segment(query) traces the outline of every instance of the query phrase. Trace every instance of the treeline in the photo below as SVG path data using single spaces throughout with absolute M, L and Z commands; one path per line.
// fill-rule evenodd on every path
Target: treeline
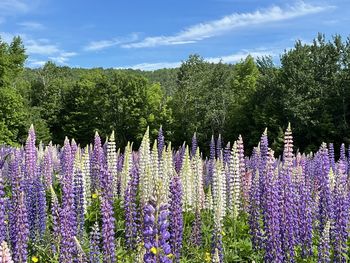
M 283 144 L 283 131 L 291 121 L 296 140 L 295 146 L 302 151 L 315 151 L 322 141 L 333 142 L 338 146 L 341 142 L 350 143 L 350 139 L 348 130 L 350 93 L 350 41 L 337 35 L 329 41 L 320 33 L 311 45 L 297 41 L 294 47 L 280 55 L 280 60 L 276 65 L 271 57 L 262 57 L 255 60 L 249 56 L 237 64 L 211 63 L 207 62 L 197 55 L 191 55 L 178 69 L 164 69 L 148 72 L 136 70 L 104 69 L 100 68 L 88 69 L 60 67 L 49 61 L 40 69 L 23 68 L 26 59 L 25 48 L 19 38 L 15 38 L 10 45 L 0 40 L 0 143 L 15 144 L 24 142 L 26 132 L 31 122 L 35 125 L 38 138 L 44 142 L 62 143 L 65 135 L 75 139 L 83 145 L 90 142 L 96 129 L 103 138 L 115 129 L 118 146 L 124 146 L 127 141 L 139 141 L 147 126 L 149 125 L 151 134 L 156 139 L 157 131 L 162 124 L 166 138 L 179 146 L 185 141 L 190 142 L 194 132 L 202 149 L 207 150 L 212 135 L 217 136 L 221 134 L 224 142 L 235 140 L 241 133 L 248 151 L 255 145 L 264 129 L 268 127 L 269 138 L 276 138 L 270 143 L 276 151 L 280 151 Z

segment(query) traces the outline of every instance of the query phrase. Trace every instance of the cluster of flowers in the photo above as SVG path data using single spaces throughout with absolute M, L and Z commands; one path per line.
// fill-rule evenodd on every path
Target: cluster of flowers
M 103 145 L 97 132 L 93 144 L 81 149 L 73 140 L 65 139 L 63 147 L 36 145 L 34 127 L 30 128 L 25 148 L 0 147 L 0 262 L 27 262 L 29 255 L 34 263 L 39 261 L 34 248 L 50 243 L 50 252 L 57 261 L 64 263 L 73 262 L 110 263 L 117 262 L 116 221 L 114 206 L 116 200 L 120 200 L 124 211 L 125 224 L 124 228 L 126 249 L 138 252 L 134 262 L 180 262 L 183 240 L 184 225 L 183 218 L 184 213 L 193 213 L 195 217 L 191 227 L 191 244 L 199 247 L 202 243 L 202 229 L 201 212 L 210 209 L 214 224 L 211 253 L 206 253 L 206 260 L 213 262 L 225 262 L 222 237 L 224 217 L 230 217 L 236 220 L 242 212 L 248 214 L 252 242 L 255 249 L 264 252 L 265 262 L 293 262 L 297 256 L 306 259 L 313 255 L 313 246 L 318 245 L 318 262 L 345 262 L 347 249 L 350 196 L 348 177 L 350 166 L 345 155 L 345 146 L 341 147 L 339 162 L 335 162 L 333 146 L 323 144 L 317 153 L 308 155 L 294 154 L 292 133 L 289 125 L 285 135 L 285 144 L 282 159 L 276 159 L 273 152 L 268 146 L 267 132 L 262 135 L 260 144 L 255 148 L 251 157 L 245 157 L 242 136 L 232 144 L 228 143 L 223 149 L 221 138 L 211 140 L 209 157 L 203 160 L 194 135 L 191 148 L 185 144 L 176 151 L 172 150 L 171 143 L 165 144 L 162 128 L 152 147 L 148 128 L 137 152 L 132 150 L 133 144 L 128 144 L 123 152 L 116 149 L 114 132 Z M 98 200 L 100 219 L 96 219 L 92 227 L 86 227 L 86 218 L 90 208 Z M 89 249 L 82 245 L 89 235 Z

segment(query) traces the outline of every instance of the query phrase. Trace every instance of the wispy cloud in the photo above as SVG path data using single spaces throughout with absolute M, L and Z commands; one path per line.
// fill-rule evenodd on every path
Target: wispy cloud
M 50 57 L 48 58 L 51 60 L 56 63 L 63 65 L 67 65 L 67 63 L 71 57 L 75 56 L 78 54 L 75 52 L 61 52 L 58 56 Z
M 138 42 L 124 44 L 120 45 L 125 48 L 140 48 L 170 45 L 175 45 L 193 43 L 205 39 L 220 35 L 235 29 L 242 28 L 254 25 L 261 25 L 273 22 L 282 21 L 325 11 L 334 6 L 316 5 L 308 4 L 302 1 L 300 1 L 291 6 L 287 6 L 283 8 L 278 6 L 273 6 L 267 9 L 261 9 L 254 12 L 240 13 L 234 13 L 230 15 L 222 17 L 221 19 L 209 21 L 191 26 L 176 34 L 167 36 L 160 36 L 148 37 Z
M 27 22 L 22 22 L 17 24 L 22 27 L 24 30 L 28 30 L 32 31 L 41 30 L 45 29 L 45 26 L 40 23 L 31 21 L 25 21 Z
M 27 66 L 31 68 L 36 68 L 44 66 L 47 61 L 41 60 L 32 59 L 28 59 L 26 65 Z
M 24 40 L 26 49 L 28 54 L 47 55 L 52 55 L 60 52 L 59 46 L 55 44 L 45 43 L 41 41 L 32 39 L 26 39 Z
M 0 12 L 4 14 L 20 13 L 24 13 L 30 10 L 30 6 L 28 1 L 18 0 L 1 0 L 0 3 Z
M 96 51 L 111 47 L 116 46 L 127 43 L 133 42 L 137 40 L 138 39 L 138 35 L 135 33 L 134 33 L 127 37 L 122 37 L 114 38 L 110 40 L 106 40 L 92 41 L 86 46 L 84 48 L 85 51 Z
M 270 50 L 257 50 L 251 51 L 243 50 L 236 53 L 224 56 L 212 57 L 208 57 L 203 59 L 206 61 L 212 63 L 219 63 L 220 61 L 223 63 L 235 63 L 240 61 L 244 59 L 249 55 L 250 55 L 255 58 L 265 56 L 269 56 L 276 57 L 279 52 L 278 50 L 272 49 Z M 176 68 L 180 66 L 182 62 L 180 61 L 176 61 L 178 62 L 166 62 L 146 63 L 142 63 L 131 66 L 119 67 L 117 68 L 121 69 L 138 69 L 146 71 L 151 71 L 164 68 Z

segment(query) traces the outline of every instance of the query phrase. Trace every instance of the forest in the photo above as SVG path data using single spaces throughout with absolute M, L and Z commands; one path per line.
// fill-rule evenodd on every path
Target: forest
M 103 141 L 112 130 L 117 134 L 116 143 L 118 147 L 123 147 L 132 140 L 137 148 L 147 127 L 149 127 L 151 137 L 155 138 L 161 126 L 167 141 L 171 138 L 174 147 L 179 147 L 185 142 L 189 143 L 195 132 L 200 147 L 205 153 L 209 153 L 209 144 L 212 136 L 216 137 L 220 134 L 224 142 L 233 141 L 241 134 L 245 141 L 246 150 L 249 154 L 266 127 L 269 137 L 273 139 L 271 146 L 277 153 L 281 153 L 283 146 L 283 133 L 289 121 L 292 125 L 295 136 L 294 149 L 305 152 L 316 151 L 323 141 L 332 142 L 339 148 L 341 142 L 350 143 L 348 132 L 350 92 L 350 41 L 337 35 L 329 39 L 320 32 L 311 43 L 295 42 L 294 47 L 281 53 L 278 61 L 272 57 L 262 57 L 254 58 L 250 56 L 235 64 L 209 63 L 197 54 L 190 55 L 179 68 L 148 71 L 106 68 L 71 68 L 67 66 L 59 66 L 49 61 L 42 68 L 25 68 L 27 56 L 25 47 L 19 37 L 14 38 L 10 44 L 0 40 L 0 144 L 17 145 L 24 144 L 30 124 L 34 124 L 38 140 L 46 144 L 51 141 L 55 144 L 61 144 L 66 136 L 73 138 L 83 146 L 89 143 L 97 130 Z

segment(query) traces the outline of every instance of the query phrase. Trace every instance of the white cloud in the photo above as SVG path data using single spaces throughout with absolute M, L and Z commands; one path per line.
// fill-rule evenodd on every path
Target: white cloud
M 50 57 L 48 58 L 51 60 L 56 63 L 64 65 L 67 65 L 67 63 L 71 57 L 75 56 L 78 54 L 74 52 L 61 52 L 58 56 Z
M 28 1 L 18 0 L 1 0 L 0 3 L 0 9 L 1 13 L 5 14 L 20 13 L 24 13 L 30 10 L 30 6 Z
M 253 51 L 248 51 L 244 50 L 230 55 L 214 57 L 208 57 L 203 59 L 206 61 L 212 63 L 219 63 L 220 61 L 223 63 L 235 63 L 245 59 L 248 55 L 250 55 L 255 58 L 265 56 L 270 56 L 274 57 L 280 52 L 276 49 L 266 50 L 263 49 L 261 50 L 258 49 Z M 177 61 L 179 62 L 166 62 L 146 63 L 142 63 L 131 66 L 119 67 L 117 68 L 121 69 L 138 69 L 146 71 L 151 71 L 164 68 L 176 68 L 180 66 L 182 62 Z
M 27 64 L 28 67 L 33 68 L 41 67 L 45 65 L 46 61 L 33 59 L 28 59 Z
M 100 50 L 111 47 L 127 43 L 135 41 L 138 39 L 138 35 L 135 33 L 134 33 L 130 35 L 130 36 L 122 38 L 116 38 L 109 40 L 92 41 L 86 46 L 84 48 L 85 51 L 95 51 Z
M 334 6 L 311 5 L 299 0 L 295 5 L 282 8 L 278 6 L 274 6 L 270 8 L 258 10 L 254 12 L 242 13 L 234 13 L 217 20 L 210 21 L 194 25 L 187 28 L 174 35 L 148 37 L 138 42 L 124 44 L 120 45 L 125 48 L 137 48 L 152 47 L 166 45 L 175 45 L 193 43 L 205 39 L 220 35 L 235 29 L 256 25 L 260 25 L 280 21 L 291 19 L 321 12 L 333 7 Z
M 28 54 L 48 55 L 52 55 L 56 53 L 59 53 L 60 51 L 59 47 L 55 44 L 44 43 L 40 41 L 32 39 L 24 39 L 25 47 Z
M 175 68 L 180 66 L 181 64 L 181 62 L 161 62 L 157 63 L 142 63 L 131 66 L 121 67 L 117 67 L 120 69 L 138 69 L 147 71 L 151 71 L 163 68 Z
M 37 30 L 41 30 L 45 29 L 45 26 L 40 23 L 31 21 L 25 21 L 27 22 L 22 22 L 17 24 L 22 27 L 25 30 L 30 30 L 32 31 Z

